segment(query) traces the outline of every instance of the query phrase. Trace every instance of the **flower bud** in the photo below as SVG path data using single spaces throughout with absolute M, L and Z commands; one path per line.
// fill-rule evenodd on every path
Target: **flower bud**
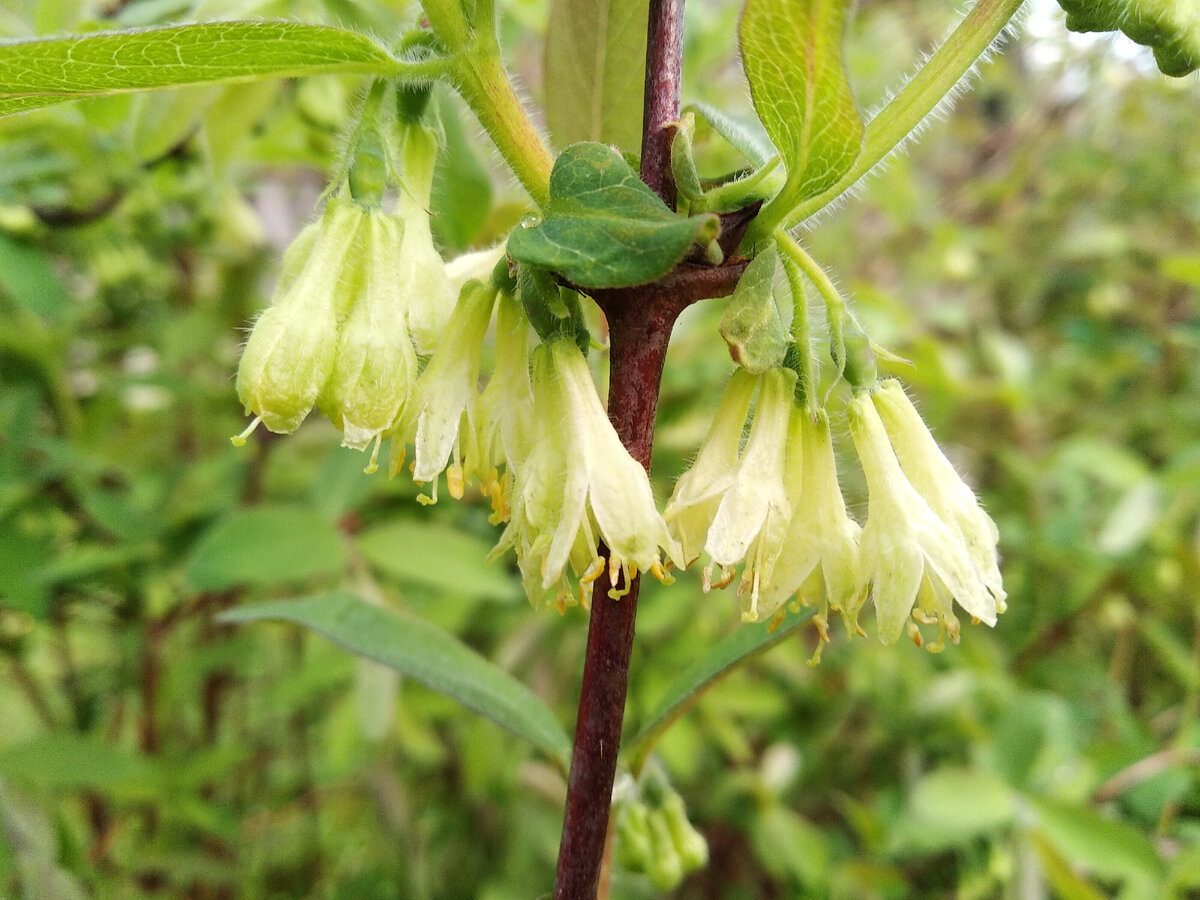
M 406 326 L 402 293 L 398 277 L 401 233 L 400 221 L 378 209 L 365 213 L 364 226 L 347 262 L 347 280 L 355 285 L 357 294 L 339 336 L 335 366 L 321 400 L 322 411 L 343 431 L 343 445 L 362 450 L 374 441 L 375 447 L 367 471 L 374 472 L 381 437 L 396 428 L 407 405 L 417 373 L 417 361 Z
M 331 199 L 324 214 L 310 253 L 293 278 L 283 280 L 276 301 L 256 322 L 242 356 L 237 379 L 237 393 L 248 414 L 253 413 L 257 419 L 234 443 L 242 442 L 260 420 L 272 432 L 289 433 L 295 430 L 310 412 L 333 371 L 339 323 L 339 309 L 351 301 L 342 273 L 362 221 L 362 212 L 350 205 Z M 300 238 L 307 241 L 311 235 L 307 231 Z
M 428 209 L 430 202 L 437 149 L 437 139 L 435 133 L 416 123 L 403 130 L 403 183 L 398 202 L 398 213 L 403 221 L 404 233 L 400 278 L 406 298 L 408 325 L 418 353 L 429 356 L 436 349 L 453 311 L 457 295 L 449 282 L 444 263 L 433 244 Z

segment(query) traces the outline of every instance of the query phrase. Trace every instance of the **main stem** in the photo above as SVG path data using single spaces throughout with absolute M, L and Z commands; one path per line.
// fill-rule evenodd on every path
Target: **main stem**
M 604 851 L 625 705 L 640 581 L 636 575 L 621 600 L 611 599 L 608 566 L 595 584 L 553 900 L 592 900 L 596 899 Z M 610 365 L 609 416 L 626 449 L 649 471 L 656 411 L 666 350 L 678 307 L 658 291 L 630 289 L 616 302 L 603 303 L 610 333 Z M 675 191 L 669 168 L 669 136 L 662 127 L 679 117 L 684 0 L 650 0 L 644 109 L 641 177 L 673 209 Z

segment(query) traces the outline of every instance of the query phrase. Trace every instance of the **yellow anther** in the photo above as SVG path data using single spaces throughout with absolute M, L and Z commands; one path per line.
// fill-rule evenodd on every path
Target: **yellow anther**
M 603 557 L 596 556 L 589 567 L 583 574 L 580 579 L 581 586 L 591 584 L 603 574 L 605 565 Z
M 907 629 L 909 637 L 918 648 L 922 647 L 924 644 L 924 640 L 919 629 L 915 623 L 910 620 L 907 624 Z
M 464 474 L 461 464 L 455 462 L 446 468 L 446 478 L 448 491 L 454 500 L 461 500 L 464 494 Z

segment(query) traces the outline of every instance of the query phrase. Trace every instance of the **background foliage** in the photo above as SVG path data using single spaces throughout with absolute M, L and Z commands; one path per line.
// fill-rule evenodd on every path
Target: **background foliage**
M 248 602 L 341 589 L 442 625 L 529 687 L 570 726 L 585 632 L 584 615 L 531 613 L 506 562 L 483 563 L 495 535 L 480 501 L 418 508 L 406 480 L 368 477 L 325 422 L 236 451 L 227 440 L 243 423 L 231 386 L 242 330 L 268 296 L 278 254 L 310 212 L 359 81 L 330 77 L 87 100 L 0 122 L 0 896 L 528 898 L 550 888 L 565 784 L 552 752 L 539 751 L 439 694 L 290 626 L 220 624 L 214 614 Z M 807 667 L 813 636 L 803 629 L 719 684 L 665 736 L 657 756 L 709 840 L 713 862 L 676 891 L 681 898 L 1200 897 L 1200 534 L 1200 170 L 1195 82 L 1169 83 L 1130 45 L 1067 38 L 1058 15 L 1036 8 L 1029 29 L 929 135 L 810 235 L 811 252 L 840 276 L 873 333 L 916 364 L 902 371 L 947 450 L 973 480 L 1000 526 L 1010 610 L 994 632 L 976 627 L 941 657 L 838 636 L 818 668 Z M 688 661 L 737 626 L 735 603 L 686 574 L 672 589 L 645 586 L 628 717 L 632 734 Z M 660 496 L 703 436 L 730 364 L 715 333 L 720 303 L 689 310 L 668 358 L 656 459 Z M 438 174 L 436 232 L 448 252 L 494 241 L 522 209 L 454 99 L 441 98 L 453 161 Z M 847 56 L 861 104 L 869 109 L 946 27 L 938 4 L 862 3 Z M 691 3 L 684 99 L 746 109 L 740 73 L 730 57 L 733 4 Z M 147 2 L 121 4 L 108 25 L 251 13 L 386 30 L 396 13 L 383 4 Z M 545 3 L 507 3 L 504 42 L 532 94 L 539 98 Z M 106 5 L 20 1 L 0 12 L 0 35 L 17 36 L 82 27 Z M 628 123 L 601 96 L 591 125 L 551 97 L 550 127 L 576 138 Z M 613 897 L 651 897 L 647 883 L 615 871 Z M 555 33 L 550 66 L 568 64 L 578 35 Z M 699 134 L 702 169 L 724 162 Z

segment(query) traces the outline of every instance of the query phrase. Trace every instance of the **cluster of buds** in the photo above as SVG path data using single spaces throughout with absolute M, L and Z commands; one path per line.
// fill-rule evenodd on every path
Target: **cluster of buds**
M 683 799 L 669 784 L 659 768 L 655 767 L 648 770 L 638 782 L 626 775 L 614 790 L 615 820 L 614 832 L 617 862 L 627 871 L 645 874 L 657 891 L 674 891 L 688 873 L 704 867 L 708 861 L 708 847 L 705 839 L 689 820 Z
M 436 134 L 416 120 L 400 128 L 404 168 L 395 212 L 382 208 L 393 163 L 377 128 L 363 127 L 353 141 L 351 158 L 341 190 L 327 200 L 322 216 L 299 235 L 286 254 L 274 300 L 255 323 L 242 356 L 237 379 L 237 393 L 253 422 L 233 443 L 241 444 L 260 423 L 275 433 L 292 433 L 316 406 L 342 432 L 344 446 L 372 451 L 367 471 L 375 471 L 382 439 L 404 434 L 412 418 L 412 404 L 421 353 L 427 353 L 440 324 L 448 320 L 455 296 L 446 269 L 432 242 L 427 213 L 437 146 Z

